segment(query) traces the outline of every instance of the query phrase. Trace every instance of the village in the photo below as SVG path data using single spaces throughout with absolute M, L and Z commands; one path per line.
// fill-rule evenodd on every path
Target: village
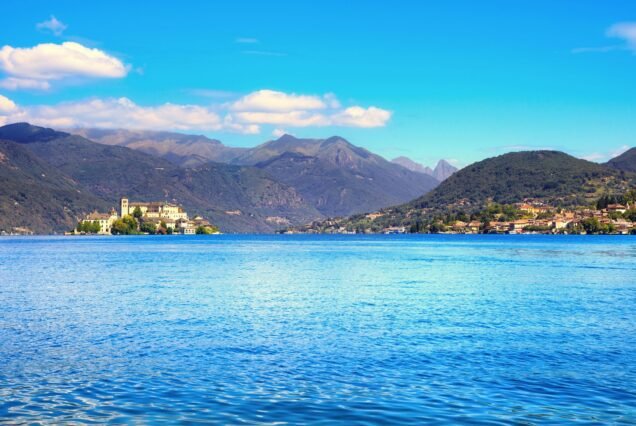
M 625 213 L 632 210 L 633 206 L 618 204 L 610 204 L 602 209 L 587 208 L 583 209 L 556 209 L 539 202 L 528 203 L 528 202 L 514 204 L 515 208 L 522 213 L 524 217 L 512 221 L 500 220 L 502 215 L 495 215 L 495 220 L 485 222 L 475 221 L 465 222 L 457 220 L 443 233 L 456 233 L 465 234 L 482 233 L 515 234 L 593 234 L 599 233 L 628 235 L 636 229 L 636 223 L 626 218 Z
M 442 234 L 601 234 L 626 235 L 636 234 L 636 203 L 610 203 L 600 208 L 557 208 L 532 199 L 527 199 L 521 202 L 510 205 L 493 204 L 483 211 L 469 216 L 463 213 L 443 215 L 421 225 L 373 227 L 368 225 L 385 216 L 383 212 L 370 213 L 362 216 L 357 227 L 345 226 L 337 219 L 331 219 L 322 223 L 326 226 L 320 229 L 313 228 L 313 224 L 297 230 L 289 230 L 284 233 L 321 233 L 344 234 L 377 233 L 385 234 L 431 233 Z
M 172 235 L 219 234 L 218 228 L 200 216 L 189 219 L 188 215 L 180 205 L 166 202 L 131 202 L 126 198 L 121 198 L 120 203 L 120 209 L 119 213 L 113 208 L 109 213 L 92 212 L 80 221 L 77 227 L 68 234 L 73 235 L 96 234 L 100 235 L 123 234 L 163 234 Z

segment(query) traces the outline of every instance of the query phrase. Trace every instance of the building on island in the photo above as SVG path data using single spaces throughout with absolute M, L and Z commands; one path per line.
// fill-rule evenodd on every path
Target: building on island
M 126 198 L 122 198 L 120 201 L 120 211 L 121 217 L 128 215 L 133 215 L 134 211 L 139 208 L 143 217 L 152 218 L 169 219 L 173 221 L 181 219 L 188 220 L 188 216 L 181 206 L 166 202 L 131 202 Z
M 138 225 L 142 223 L 154 229 L 164 228 L 175 234 L 191 235 L 196 234 L 198 229 L 206 228 L 218 231 L 206 220 L 199 215 L 190 220 L 187 213 L 180 205 L 167 202 L 130 202 L 128 198 L 121 198 L 120 203 L 120 211 L 118 215 L 115 209 L 111 209 L 110 213 L 104 213 L 94 212 L 89 214 L 81 220 L 75 233 L 93 233 L 105 235 L 112 233 L 114 223 L 120 219 L 130 216 L 138 219 Z M 138 226 L 139 231 L 143 231 L 142 227 Z
M 81 222 L 81 224 L 96 224 L 99 226 L 99 230 L 95 229 L 97 234 L 103 234 L 101 235 L 111 234 L 112 225 L 118 218 L 117 213 L 115 209 L 111 209 L 110 213 L 104 213 L 94 212 L 87 215 Z

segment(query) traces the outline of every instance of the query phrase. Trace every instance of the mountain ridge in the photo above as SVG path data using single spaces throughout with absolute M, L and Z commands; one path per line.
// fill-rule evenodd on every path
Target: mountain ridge
M 267 142 L 237 161 L 251 164 L 266 171 L 279 180 L 296 188 L 311 205 L 326 216 L 345 214 L 345 212 L 360 212 L 399 202 L 405 202 L 432 189 L 437 185 L 437 181 L 429 176 L 410 171 L 362 148 L 356 146 L 339 136 L 323 139 L 300 139 L 287 134 L 278 139 Z M 261 161 L 253 163 L 257 159 Z
M 14 137 L 19 140 L 11 143 L 20 145 L 25 152 L 77 183 L 79 189 L 102 201 L 94 207 L 116 206 L 121 196 L 147 201 L 152 200 L 166 200 L 180 203 L 192 214 L 201 214 L 223 228 L 224 232 L 272 232 L 281 226 L 277 223 L 267 219 L 273 217 L 279 222 L 297 223 L 321 216 L 319 212 L 306 204 L 296 190 L 275 180 L 265 172 L 254 167 L 236 166 L 210 162 L 196 168 L 181 168 L 164 159 L 124 147 L 99 144 L 79 136 L 61 132 L 53 134 L 34 125 L 30 130 L 34 138 L 30 139 L 23 123 L 0 127 L 0 133 L 6 138 Z M 68 230 L 68 220 L 51 226 L 48 232 Z M 42 134 L 55 136 L 42 138 Z M 77 212 L 87 214 L 88 209 Z M 12 191 L 19 193 L 19 186 Z
M 633 189 L 636 182 L 636 175 L 584 160 L 556 151 L 528 151 L 508 153 L 476 162 L 458 171 L 430 192 L 409 202 L 369 213 L 311 223 L 305 230 L 319 231 L 332 228 L 378 232 L 389 227 L 403 226 L 408 229 L 421 229 L 421 224 L 431 223 L 442 215 L 461 213 L 470 216 L 494 203 L 509 204 L 531 200 L 556 207 L 591 206 L 604 194 L 623 194 Z
M 433 177 L 440 182 L 445 180 L 459 169 L 452 165 L 447 161 L 443 159 L 438 160 L 435 168 L 425 166 L 420 163 L 416 162 L 405 156 L 401 156 L 393 159 L 391 162 L 402 166 L 412 171 L 429 175 Z
M 609 160 L 605 165 L 615 169 L 624 171 L 629 172 L 636 172 L 636 146 L 615 157 Z
M 298 138 L 288 133 L 254 147 L 237 149 L 223 146 L 222 142 L 201 136 L 181 135 L 177 133 L 161 132 L 89 129 L 82 132 L 107 143 L 127 146 L 164 159 L 181 166 L 196 167 L 203 165 L 206 158 L 216 158 L 218 162 L 235 165 L 256 167 L 271 175 L 277 180 L 296 189 L 305 200 L 322 215 L 351 214 L 407 201 L 428 191 L 437 185 L 437 181 L 425 175 L 416 174 L 400 166 L 393 164 L 364 148 L 356 146 L 340 136 L 333 136 L 325 139 L 309 138 Z M 306 163 L 301 163 L 300 158 L 286 153 L 293 153 L 316 158 L 311 161 L 305 159 Z M 204 153 L 200 150 L 203 145 L 211 149 L 201 158 L 193 156 Z M 179 142 L 191 150 L 175 150 Z M 159 148 L 153 148 L 153 140 Z M 305 168 L 311 165 L 311 171 Z M 194 139 L 193 145 L 188 144 Z M 180 158 L 177 153 L 184 155 Z
M 21 227 L 25 232 L 44 233 L 55 231 L 62 232 L 75 226 L 77 217 L 95 209 L 105 210 L 109 207 L 108 203 L 92 195 L 74 180 L 32 154 L 23 144 L 7 140 L 0 140 L 0 180 L 2 187 L 0 194 L 0 231 L 11 233 Z
M 205 216 L 226 232 L 273 232 L 283 226 L 295 225 L 334 214 L 350 214 L 407 201 L 437 185 L 435 179 L 409 171 L 339 137 L 301 140 L 289 135 L 264 144 L 266 149 L 236 151 L 244 157 L 233 164 L 208 162 L 186 167 L 179 166 L 164 155 L 157 155 L 115 144 L 101 144 L 77 135 L 22 123 L 14 123 L 0 128 L 0 134 L 23 147 L 31 155 L 77 184 L 78 190 L 93 197 L 90 208 L 105 208 L 116 205 L 121 196 L 144 201 L 163 200 L 180 203 L 191 213 Z M 69 226 L 69 219 L 51 225 L 49 232 L 60 232 Z M 70 209 L 76 219 L 88 212 L 88 201 L 81 202 L 83 209 Z M 190 140 L 175 141 L 173 133 L 161 133 L 174 144 L 190 145 Z M 223 146 L 220 142 L 206 139 L 195 142 L 215 146 Z M 301 159 L 294 152 L 304 152 L 312 157 Z M 65 203 L 51 202 L 58 208 L 69 208 Z M 310 161 L 315 167 L 309 170 L 302 161 Z M 38 188 L 33 188 L 33 194 L 43 192 Z
M 195 167 L 211 161 L 220 162 L 229 162 L 246 149 L 227 146 L 217 139 L 211 139 L 203 135 L 190 135 L 176 132 L 141 130 L 117 129 L 77 128 L 68 131 L 102 144 L 123 146 L 150 154 L 158 157 L 162 157 L 175 164 L 184 167 Z

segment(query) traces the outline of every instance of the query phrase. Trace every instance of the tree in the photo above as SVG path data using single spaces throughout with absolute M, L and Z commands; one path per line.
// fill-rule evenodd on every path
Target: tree
M 88 232 L 91 233 L 95 234 L 100 232 L 101 230 L 101 226 L 99 222 L 98 221 L 94 221 L 90 223 L 88 227 Z
M 111 228 L 111 233 L 117 235 L 124 235 L 137 234 L 137 222 L 131 215 L 127 215 L 122 218 L 116 220 L 113 224 Z
M 597 233 L 601 232 L 602 228 L 600 223 L 597 218 L 591 217 L 593 218 L 587 218 L 581 221 L 581 225 L 586 232 L 587 234 Z
M 632 222 L 636 222 L 636 209 L 632 209 L 625 211 L 625 213 L 623 215 L 624 218 Z
M 599 198 L 596 204 L 597 211 L 598 210 L 606 209 L 609 204 L 626 204 L 626 197 L 621 195 L 604 195 Z
M 78 232 L 83 232 L 89 234 L 96 234 L 100 232 L 101 230 L 101 226 L 99 222 L 97 221 L 83 221 L 79 222 L 76 228 Z
M 447 231 L 446 230 L 446 229 L 442 223 L 436 222 L 432 224 L 431 224 L 429 228 L 429 232 L 434 234 Z
M 136 206 L 133 212 L 133 217 L 138 220 L 143 216 L 143 214 L 139 206 Z
M 218 231 L 219 231 L 217 227 L 213 225 L 201 225 L 196 228 L 196 234 L 201 235 L 209 235 L 214 233 L 218 233 Z M 363 231 L 359 233 L 364 233 L 364 231 Z
M 115 235 L 124 235 L 128 234 L 128 228 L 127 224 L 122 220 L 124 219 L 118 219 L 113 222 L 113 223 L 111 227 L 111 233 Z
M 146 233 L 151 234 L 155 234 L 157 228 L 155 224 L 151 222 L 142 222 L 140 226 L 140 231 Z

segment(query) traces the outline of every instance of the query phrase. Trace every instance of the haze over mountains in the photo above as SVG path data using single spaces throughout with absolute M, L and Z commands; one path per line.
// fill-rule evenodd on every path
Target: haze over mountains
M 424 166 L 404 156 L 400 156 L 391 160 L 393 163 L 398 164 L 412 171 L 429 175 L 433 177 L 440 182 L 445 180 L 458 170 L 458 169 L 445 160 L 440 159 L 434 169 L 428 166 Z
M 355 146 L 340 137 L 325 139 L 303 139 L 285 135 L 252 148 L 234 148 L 225 146 L 219 141 L 200 136 L 184 135 L 177 133 L 121 130 L 75 129 L 74 132 L 101 143 L 124 146 L 163 158 L 183 167 L 196 167 L 211 161 L 243 166 L 251 166 L 267 172 L 275 179 L 296 189 L 306 202 L 323 216 L 344 215 L 390 205 L 409 200 L 430 190 L 438 184 L 438 180 L 406 169 L 366 150 Z
M 307 139 L 298 139 L 289 135 L 285 135 L 280 138 L 266 143 L 246 152 L 236 161 L 246 164 L 251 164 L 260 169 L 267 171 L 278 180 L 296 188 L 310 204 L 326 216 L 342 215 L 347 211 L 368 211 L 374 205 L 378 205 L 400 199 L 412 199 L 414 192 L 425 193 L 437 186 L 438 182 L 430 176 L 410 171 L 362 148 L 356 147 L 340 137 L 333 137 L 325 140 Z
M 30 125 L 24 122 L 0 127 L 3 160 L 0 165 L 8 183 L 2 194 L 3 212 L 6 219 L 0 230 L 10 231 L 16 227 L 26 227 L 40 233 L 59 232 L 72 228 L 79 217 L 94 209 L 104 210 L 115 205 L 121 196 L 142 200 L 165 200 L 181 203 L 192 214 L 201 214 L 217 224 L 225 232 L 271 232 L 282 227 L 306 222 L 335 214 L 347 215 L 407 201 L 435 187 L 439 183 L 431 177 L 410 171 L 337 137 L 324 140 L 298 139 L 288 135 L 251 149 L 226 148 L 219 142 L 203 137 L 164 132 L 142 133 L 126 131 L 91 133 L 95 137 L 110 144 L 97 143 L 81 136 Z M 37 200 L 48 208 L 27 207 Z M 64 194 L 49 192 L 52 187 L 64 189 Z M 25 206 L 21 214 L 11 206 Z M 162 141 L 155 146 L 149 135 Z M 212 157 L 227 163 L 210 161 L 205 157 Z
M 161 157 L 179 166 L 194 167 L 212 161 L 224 163 L 229 163 L 248 149 L 228 147 L 218 140 L 201 135 L 192 135 L 173 132 L 141 130 L 113 129 L 70 129 L 68 132 L 82 136 L 88 139 L 102 144 L 122 146 L 141 151 L 151 155 Z
M 102 144 L 123 146 L 141 151 L 153 155 L 162 157 L 180 166 L 192 167 L 211 161 L 233 164 L 248 165 L 254 165 L 287 151 L 311 156 L 317 153 L 321 140 L 317 139 L 299 139 L 289 135 L 283 135 L 275 145 L 272 140 L 254 148 L 242 148 L 225 146 L 221 141 L 201 135 L 191 135 L 173 132 L 141 130 L 81 128 L 68 129 L 69 133 L 76 134 Z M 399 157 L 390 161 L 409 170 L 431 176 L 441 182 L 458 169 L 443 159 L 439 161 L 434 169 L 422 165 L 406 157 Z

